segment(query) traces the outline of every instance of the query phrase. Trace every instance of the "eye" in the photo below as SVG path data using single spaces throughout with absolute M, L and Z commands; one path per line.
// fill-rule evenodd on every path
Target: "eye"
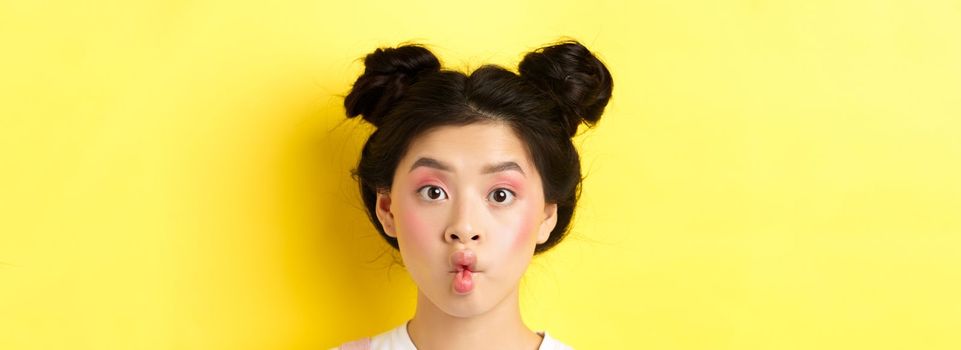
M 509 204 L 513 202 L 515 198 L 514 192 L 504 188 L 500 188 L 493 191 L 489 194 L 489 199 L 499 204 Z
M 446 192 L 441 188 L 437 186 L 432 185 L 428 185 L 419 189 L 418 192 L 422 198 L 431 201 L 435 201 L 448 198 Z

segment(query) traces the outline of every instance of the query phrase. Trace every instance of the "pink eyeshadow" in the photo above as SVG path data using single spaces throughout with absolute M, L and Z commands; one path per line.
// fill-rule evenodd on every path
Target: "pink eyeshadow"
M 512 190 L 514 190 L 518 196 L 522 196 L 525 191 L 524 181 L 519 180 L 508 177 L 498 177 L 495 183 L 500 184 L 506 184 L 510 186 Z
M 416 184 L 417 188 L 421 187 L 430 183 L 435 183 L 439 184 L 444 183 L 444 176 L 438 176 L 437 172 L 426 169 L 417 169 L 410 175 L 411 183 Z
M 414 184 L 414 191 L 424 186 L 429 184 L 440 185 L 444 184 L 444 181 L 440 178 L 432 176 L 417 176 L 412 179 L 411 183 Z

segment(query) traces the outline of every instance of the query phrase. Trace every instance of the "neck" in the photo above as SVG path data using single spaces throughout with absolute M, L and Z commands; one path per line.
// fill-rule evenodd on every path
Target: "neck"
M 511 294 L 487 312 L 469 317 L 456 317 L 445 312 L 432 303 L 422 292 L 418 291 L 416 314 L 407 326 L 409 334 L 418 350 L 447 349 L 537 349 L 542 338 L 527 327 L 522 321 L 518 299 L 518 288 L 514 288 Z

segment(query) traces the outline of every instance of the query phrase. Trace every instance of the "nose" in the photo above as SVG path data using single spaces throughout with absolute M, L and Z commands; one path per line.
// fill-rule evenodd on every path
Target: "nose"
M 477 226 L 473 222 L 475 218 L 472 212 L 472 203 L 462 198 L 459 200 L 455 201 L 450 223 L 444 233 L 444 238 L 447 243 L 454 243 L 459 242 L 463 244 L 468 244 L 468 242 L 477 242 L 481 241 L 482 235 Z
M 454 242 L 459 241 L 463 243 L 467 243 L 467 241 L 477 241 L 480 239 L 480 235 L 476 234 L 468 233 L 464 233 L 460 234 L 456 233 L 450 233 L 446 236 L 448 237 L 447 242 Z

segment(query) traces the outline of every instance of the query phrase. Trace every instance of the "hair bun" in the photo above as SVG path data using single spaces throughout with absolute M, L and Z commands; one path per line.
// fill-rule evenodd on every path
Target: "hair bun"
M 598 122 L 611 96 L 613 85 L 612 77 L 606 66 L 585 47 L 576 41 L 567 41 L 538 49 L 525 55 L 519 66 L 519 72 L 522 77 L 548 94 L 560 105 L 568 134 L 574 136 L 580 123 L 584 123 L 591 127 Z
M 364 58 L 365 71 L 356 81 L 344 101 L 347 117 L 350 118 L 362 115 L 364 119 L 376 126 L 381 126 L 384 117 L 394 104 L 400 100 L 409 86 L 415 83 L 423 73 L 440 71 L 440 63 L 436 56 L 429 50 L 418 45 L 406 45 L 395 48 L 378 48 Z

